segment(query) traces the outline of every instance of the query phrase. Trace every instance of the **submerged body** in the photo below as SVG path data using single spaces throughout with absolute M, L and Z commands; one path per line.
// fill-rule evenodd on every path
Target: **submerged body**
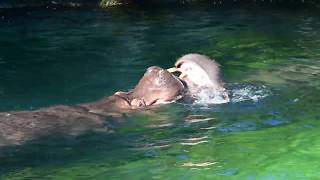
M 159 67 L 150 67 L 132 91 L 128 92 L 118 92 L 111 96 L 103 98 L 96 102 L 82 104 L 71 106 L 67 106 L 63 105 L 50 107 L 32 111 L 4 112 L 0 113 L 0 145 L 19 144 L 27 140 L 54 134 L 76 135 L 95 128 L 104 128 L 108 129 L 110 121 L 107 120 L 110 118 L 115 119 L 120 118 L 127 112 L 133 109 L 144 108 L 154 105 L 171 102 L 182 96 L 184 92 L 184 86 L 177 78 L 167 71 Z
M 177 72 L 175 71 L 181 72 L 181 75 L 179 76 L 180 80 L 186 84 L 187 88 L 188 96 L 195 100 L 205 100 L 206 102 L 219 103 L 225 103 L 230 101 L 229 96 L 227 91 L 224 87 L 224 83 L 221 76 L 220 65 L 214 60 L 206 56 L 199 54 L 187 54 L 178 59 L 175 64 L 175 67 L 168 69 L 171 72 Z
M 221 78 L 219 64 L 205 56 L 198 54 L 189 54 L 179 58 L 175 64 L 175 68 L 167 70 L 155 66 L 148 68 L 146 72 L 139 82 L 132 91 L 126 92 L 117 92 L 111 96 L 103 98 L 99 101 L 71 106 L 64 106 L 64 105 L 45 108 L 34 111 L 6 112 L 0 113 L 0 145 L 13 144 L 18 144 L 27 140 L 56 133 L 70 135 L 76 135 L 90 129 L 99 128 L 104 128 L 108 129 L 110 123 L 109 118 L 115 119 L 123 117 L 125 113 L 134 109 L 145 108 L 155 105 L 173 102 L 182 97 L 190 97 L 194 100 L 200 100 L 204 98 L 213 99 L 215 103 L 224 103 L 229 101 L 228 95 Z M 178 78 L 169 72 L 178 71 L 182 73 Z

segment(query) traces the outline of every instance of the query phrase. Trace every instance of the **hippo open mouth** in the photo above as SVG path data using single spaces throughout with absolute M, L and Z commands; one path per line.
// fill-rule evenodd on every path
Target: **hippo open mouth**
M 167 69 L 170 73 L 177 72 L 181 72 L 179 79 L 186 84 L 189 96 L 193 97 L 195 99 L 199 99 L 203 97 L 214 99 L 213 103 L 224 103 L 229 102 L 229 97 L 227 92 L 224 87 L 224 83 L 221 77 L 220 66 L 217 62 L 213 60 L 206 56 L 199 54 L 187 54 L 178 59 L 175 64 L 175 67 Z

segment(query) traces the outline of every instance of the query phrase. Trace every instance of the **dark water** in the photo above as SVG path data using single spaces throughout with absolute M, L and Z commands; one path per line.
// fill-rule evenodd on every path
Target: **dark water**
M 72 104 L 93 101 L 119 90 L 127 90 L 133 88 L 148 66 L 156 65 L 167 68 L 181 55 L 192 52 L 202 53 L 214 58 L 221 64 L 229 90 L 233 95 L 232 102 L 219 105 L 177 103 L 163 106 L 149 111 L 132 113 L 111 131 L 100 129 L 84 132 L 79 135 L 50 134 L 45 137 L 37 137 L 19 146 L 5 146 L 0 149 L 0 178 L 5 179 L 201 179 L 282 179 L 317 179 L 320 175 L 319 171 L 320 145 L 319 135 L 320 121 L 320 80 L 320 16 L 315 12 L 301 10 L 297 11 L 247 8 L 229 9 L 201 8 L 183 8 L 151 10 L 130 9 L 58 11 L 44 10 L 33 10 L 21 13 L 2 13 L 0 19 L 0 111 L 24 110 L 59 104 Z

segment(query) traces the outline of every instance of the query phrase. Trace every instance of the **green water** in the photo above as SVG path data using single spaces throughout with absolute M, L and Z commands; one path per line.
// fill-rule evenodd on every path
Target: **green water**
M 117 91 L 133 88 L 148 66 L 157 65 L 165 68 L 170 67 L 179 56 L 192 52 L 202 53 L 214 58 L 221 64 L 228 88 L 233 95 L 232 103 L 218 105 L 174 103 L 143 112 L 135 112 L 130 114 L 110 131 L 99 129 L 85 132 L 80 135 L 49 134 L 45 137 L 37 137 L 18 146 L 8 146 L 0 148 L 0 179 L 7 179 L 220 179 L 270 180 L 297 179 L 320 179 L 320 141 L 318 137 L 320 133 L 320 92 L 320 17 L 318 13 L 305 10 L 280 10 L 252 8 L 218 9 L 220 8 L 183 7 L 152 10 L 134 9 L 88 10 L 32 10 L 20 13 L 7 12 L 0 15 L 0 111 L 29 110 L 57 104 L 74 104 L 93 101 Z

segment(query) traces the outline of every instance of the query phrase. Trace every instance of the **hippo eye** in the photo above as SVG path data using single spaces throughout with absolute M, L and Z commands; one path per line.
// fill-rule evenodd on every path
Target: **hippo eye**
M 140 100 L 139 100 L 137 105 L 139 108 L 144 107 L 146 107 L 146 104 L 144 100 L 142 99 Z
M 139 108 L 146 107 L 146 104 L 144 100 L 142 99 L 133 99 L 130 104 L 133 108 L 137 108 L 138 107 Z
M 176 67 L 179 68 L 181 67 L 182 63 L 179 64 L 178 63 Z
M 144 102 L 145 101 L 140 101 L 138 105 L 138 107 L 145 107 L 146 106 Z

